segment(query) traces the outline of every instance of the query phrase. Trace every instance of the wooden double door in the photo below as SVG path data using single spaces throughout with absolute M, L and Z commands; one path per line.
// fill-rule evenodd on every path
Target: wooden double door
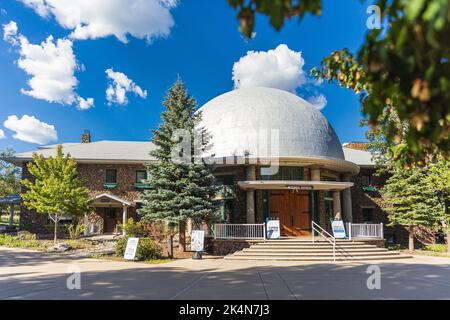
M 103 232 L 106 233 L 112 233 L 116 232 L 116 226 L 122 222 L 120 219 L 120 213 L 119 208 L 103 208 L 104 212 L 103 217 L 104 215 L 104 228 Z
M 305 191 L 275 190 L 270 192 L 270 218 L 278 218 L 280 222 L 281 234 L 285 236 L 299 236 L 310 235 L 311 225 L 310 198 L 309 192 Z

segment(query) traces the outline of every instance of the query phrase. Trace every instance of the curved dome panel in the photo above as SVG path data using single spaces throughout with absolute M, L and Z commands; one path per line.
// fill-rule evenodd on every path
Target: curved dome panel
M 340 160 L 344 160 L 344 153 L 340 142 L 334 130 L 323 114 L 302 98 L 286 91 L 270 88 L 256 87 L 235 90 L 219 96 L 208 102 L 201 108 L 202 116 L 201 126 L 205 128 L 211 136 L 211 148 L 208 153 L 217 157 L 240 156 L 263 157 L 274 156 L 274 151 L 270 149 L 271 130 L 279 130 L 279 143 L 278 152 L 280 157 L 299 157 L 324 158 Z

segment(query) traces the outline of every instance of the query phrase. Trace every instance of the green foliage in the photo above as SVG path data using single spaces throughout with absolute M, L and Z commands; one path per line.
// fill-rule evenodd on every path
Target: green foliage
M 246 37 L 251 38 L 255 25 L 255 20 L 256 14 L 263 14 L 269 17 L 270 24 L 277 30 L 280 30 L 283 26 L 286 18 L 290 19 L 295 16 L 301 19 L 306 13 L 310 13 L 314 15 L 321 15 L 322 5 L 320 0 L 303 0 L 299 1 L 293 0 L 228 0 L 229 5 L 238 10 L 237 18 L 240 22 L 240 30 Z
M 443 229 L 447 234 L 450 233 L 450 160 L 442 158 L 438 158 L 436 162 L 430 164 L 429 169 L 427 173 L 427 179 L 428 185 L 438 199 L 441 207 L 443 207 L 442 213 L 440 217 L 441 223 Z
M 22 196 L 23 203 L 27 208 L 32 209 L 41 214 L 49 214 L 55 222 L 55 241 L 56 243 L 58 221 L 60 217 L 65 215 L 80 216 L 89 211 L 89 196 L 88 189 L 84 186 L 84 182 L 78 177 L 76 161 L 68 155 L 64 156 L 62 150 L 62 146 L 58 146 L 56 156 L 45 159 L 40 155 L 33 153 L 33 162 L 30 162 L 27 167 L 30 173 L 34 177 L 33 181 L 26 179 L 22 182 L 27 190 Z
M 74 240 L 78 239 L 80 235 L 84 233 L 86 229 L 86 225 L 80 223 L 75 225 L 71 224 L 67 227 L 67 229 L 69 234 L 69 238 L 72 240 Z
M 444 244 L 429 244 L 425 245 L 424 249 L 430 251 L 441 253 L 447 253 L 447 246 Z
M 135 259 L 138 261 L 144 261 L 148 260 L 159 259 L 161 256 L 162 249 L 156 242 L 151 239 L 147 238 L 140 238 L 139 240 Z M 128 239 L 128 237 L 122 237 L 117 240 L 115 246 L 115 254 L 119 257 L 123 257 L 124 255 Z
M 8 150 L 0 151 L 0 197 L 4 197 L 12 194 L 16 194 L 20 192 L 20 168 L 1 159 L 5 159 L 14 156 L 15 152 L 11 149 L 6 149 Z
M 175 223 L 180 225 L 190 219 L 197 223 L 214 221 L 217 205 L 212 201 L 218 189 L 215 183 L 215 179 L 210 170 L 198 157 L 199 151 L 206 147 L 207 141 L 203 140 L 200 146 L 193 142 L 198 140 L 200 133 L 196 127 L 202 114 L 196 112 L 197 102 L 188 94 L 182 81 L 178 79 L 170 89 L 163 104 L 167 108 L 161 114 L 162 122 L 157 129 L 153 131 L 152 141 L 156 147 L 151 153 L 158 161 L 149 165 L 148 170 L 150 174 L 152 189 L 144 191 L 143 207 L 139 210 L 139 214 L 147 221 L 164 221 Z M 178 152 L 180 143 L 184 143 L 190 146 L 191 153 L 185 161 L 179 161 L 173 158 L 173 154 Z M 191 141 L 185 141 L 177 134 L 181 129 L 188 133 L 189 137 L 184 137 Z
M 45 249 L 46 246 L 42 243 L 36 240 L 28 240 L 22 239 L 6 234 L 0 234 L 0 246 L 3 246 L 13 248 L 22 248 L 41 249 Z
M 165 237 L 165 228 L 163 222 L 156 222 L 150 223 L 146 221 L 142 220 L 137 222 L 130 218 L 123 227 L 127 235 L 131 237 L 146 238 L 150 238 L 156 241 L 162 241 Z
M 342 87 L 350 88 L 360 95 L 363 113 L 368 124 L 374 127 L 380 126 L 390 144 L 390 151 L 394 160 L 401 164 L 411 164 L 426 165 L 430 154 L 450 155 L 450 43 L 448 39 L 450 32 L 449 2 L 445 0 L 429 0 L 389 1 L 381 0 L 377 2 L 388 25 L 385 35 L 381 30 L 372 30 L 367 33 L 366 40 L 360 49 L 356 58 L 346 49 L 334 52 L 322 61 L 320 69 L 314 68 L 311 73 L 316 77 L 330 81 L 336 80 Z M 394 109 L 399 120 L 407 123 L 406 130 L 399 135 L 395 121 L 386 116 Z
M 425 171 L 419 168 L 414 167 L 408 170 L 395 168 L 392 175 L 387 181 L 381 192 L 389 213 L 388 217 L 391 225 L 399 224 L 409 227 L 422 226 L 434 228 L 437 227 L 439 218 L 442 214 L 443 209 L 432 189 L 429 188 Z
M 362 110 L 366 120 L 372 127 L 377 127 L 382 120 L 393 158 L 400 164 L 411 164 L 426 165 L 430 154 L 450 155 L 450 41 L 448 41 L 450 32 L 450 2 L 446 0 L 403 0 L 393 1 L 379 0 L 374 4 L 378 5 L 385 23 L 382 30 L 374 29 L 368 31 L 364 42 L 355 56 L 346 49 L 334 52 L 322 61 L 321 68 L 314 68 L 311 73 L 317 77 L 331 81 L 335 80 L 343 87 L 350 88 L 360 95 Z M 228 0 L 229 5 L 239 11 L 237 17 L 240 22 L 242 34 L 251 38 L 255 24 L 255 18 L 258 13 L 268 16 L 271 24 L 277 30 L 281 29 L 285 20 L 295 16 L 302 18 L 305 13 L 321 15 L 322 0 Z M 399 138 L 393 124 L 386 126 L 387 114 L 389 110 L 395 110 L 400 120 L 408 124 L 403 137 Z

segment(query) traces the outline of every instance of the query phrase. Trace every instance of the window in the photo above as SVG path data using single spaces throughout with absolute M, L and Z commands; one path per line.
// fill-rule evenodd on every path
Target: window
M 142 184 L 146 183 L 146 182 L 148 178 L 148 174 L 146 170 L 136 170 L 136 183 L 142 183 Z
M 372 185 L 372 175 L 363 175 L 362 178 L 362 185 L 363 187 L 367 187 Z
M 261 180 L 277 180 L 294 181 L 303 180 L 304 172 L 302 167 L 280 167 L 277 173 L 273 175 L 269 174 L 272 172 L 266 167 L 262 167 L 261 170 Z
M 217 176 L 216 179 L 220 185 L 234 185 L 234 176 L 231 176 L 227 175 L 225 176 Z
M 373 223 L 374 208 L 363 208 L 362 211 L 362 215 L 365 223 Z
M 106 169 L 106 175 L 105 182 L 108 184 L 116 184 L 117 182 L 117 170 L 115 169 Z

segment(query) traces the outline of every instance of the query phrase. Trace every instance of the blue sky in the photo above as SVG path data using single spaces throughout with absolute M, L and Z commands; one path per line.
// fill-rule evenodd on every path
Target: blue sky
M 79 83 L 73 90 L 82 98 L 94 98 L 94 106 L 87 110 L 78 110 L 74 104 L 53 103 L 21 93 L 22 88 L 29 90 L 27 82 L 30 78 L 18 65 L 19 47 L 0 39 L 0 126 L 6 137 L 0 140 L 0 149 L 11 147 L 18 151 L 32 150 L 38 145 L 13 138 L 15 132 L 4 127 L 4 121 L 14 114 L 19 120 L 25 115 L 33 116 L 41 122 L 54 126 L 58 136 L 57 142 L 78 142 L 83 129 L 90 129 L 94 140 L 147 140 L 151 138 L 150 132 L 159 122 L 159 115 L 163 108 L 161 104 L 166 92 L 178 75 L 182 77 L 191 94 L 196 97 L 200 106 L 216 96 L 233 89 L 232 71 L 234 63 L 251 51 L 267 51 L 285 43 L 291 51 L 300 52 L 305 62 L 303 68 L 306 73 L 324 57 L 334 50 L 346 47 L 354 51 L 361 45 L 366 30 L 367 5 L 356 0 L 324 1 L 322 18 L 307 16 L 300 24 L 296 21 L 289 21 L 281 32 L 276 32 L 269 26 L 266 17 L 258 17 L 255 38 L 247 42 L 237 31 L 236 12 L 227 5 L 226 0 L 179 0 L 177 6 L 170 10 L 174 24 L 167 36 L 155 39 L 151 42 L 128 35 L 128 43 L 121 42 L 114 36 L 99 36 L 94 39 L 73 39 L 73 52 L 80 67 L 73 73 Z M 359 127 L 360 115 L 358 98 L 351 91 L 339 88 L 336 84 L 303 85 L 297 89 L 298 94 L 306 98 L 320 94 L 326 96 L 327 104 L 322 110 L 335 129 L 342 142 L 364 140 L 364 128 Z M 73 30 L 62 26 L 51 14 L 46 17 L 41 16 L 18 0 L 9 0 L 0 2 L 0 24 L 4 25 L 12 21 L 17 22 L 18 32 L 33 44 L 39 44 L 51 35 L 56 39 L 68 38 Z M 127 94 L 128 104 L 107 103 L 105 92 L 109 83 L 104 70 L 110 69 L 123 73 L 143 90 L 148 91 L 145 99 L 131 92 Z

